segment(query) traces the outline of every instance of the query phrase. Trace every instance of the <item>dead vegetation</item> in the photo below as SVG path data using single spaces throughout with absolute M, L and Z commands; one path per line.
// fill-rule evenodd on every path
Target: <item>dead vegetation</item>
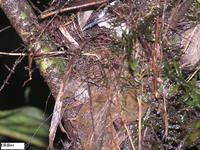
M 60 83 L 54 95 L 56 99 L 51 125 L 49 137 L 49 146 L 53 150 L 53 144 L 58 125 L 66 135 L 67 139 L 64 143 L 64 149 L 173 149 L 181 149 L 192 146 L 199 147 L 198 138 L 188 145 L 189 124 L 199 117 L 199 90 L 196 85 L 199 79 L 199 69 L 198 65 L 199 59 L 199 26 L 196 21 L 191 21 L 187 16 L 193 14 L 196 7 L 200 8 L 194 0 L 177 1 L 165 0 L 161 1 L 155 0 L 144 1 L 136 0 L 119 1 L 115 5 L 111 5 L 106 1 L 65 1 L 53 0 L 47 11 L 43 12 L 38 16 L 39 24 L 38 32 L 40 40 L 41 34 L 49 34 L 49 41 L 53 41 L 56 53 L 62 53 L 62 55 L 53 56 L 63 60 L 67 66 L 64 70 L 58 83 Z M 96 26 L 83 30 L 85 25 L 96 17 L 97 13 L 106 8 L 108 6 L 110 28 L 100 26 Z M 40 50 L 29 54 L 37 60 L 37 55 L 40 55 Z M 47 51 L 47 54 L 38 58 L 45 59 L 51 51 Z

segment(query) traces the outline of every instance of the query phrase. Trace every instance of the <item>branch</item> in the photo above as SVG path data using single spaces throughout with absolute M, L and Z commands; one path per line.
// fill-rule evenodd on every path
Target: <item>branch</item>
M 32 9 L 27 1 L 23 0 L 0 0 L 0 6 L 10 21 L 10 22 L 15 29 L 18 33 L 27 47 L 28 47 L 29 53 L 44 53 L 48 52 L 48 53 L 53 51 L 57 48 L 56 47 L 53 42 L 49 41 L 49 36 L 45 33 L 43 33 L 38 39 L 38 34 L 39 36 L 40 32 L 37 27 L 38 23 L 39 24 L 37 20 L 35 19 L 36 17 L 32 10 Z M 37 58 L 36 62 L 39 68 L 40 72 L 46 81 L 51 90 L 52 93 L 55 98 L 58 92 L 60 80 L 66 65 L 64 61 L 60 58 Z
M 46 11 L 42 13 L 39 17 L 40 19 L 44 19 L 51 16 L 55 15 L 59 13 L 67 12 L 72 11 L 79 9 L 81 9 L 93 7 L 101 5 L 109 1 L 107 0 L 99 0 L 97 1 L 90 1 L 86 2 L 88 1 L 84 2 L 86 1 L 81 2 L 81 1 L 76 4 L 76 3 L 71 6 L 70 6 L 56 10 L 50 11 Z
M 66 52 L 62 51 L 55 51 L 47 52 L 33 53 L 19 53 L 5 52 L 1 52 L 0 50 L 0 57 L 1 55 L 6 56 L 28 56 L 37 57 L 41 57 L 46 56 L 47 57 L 60 56 L 66 54 Z

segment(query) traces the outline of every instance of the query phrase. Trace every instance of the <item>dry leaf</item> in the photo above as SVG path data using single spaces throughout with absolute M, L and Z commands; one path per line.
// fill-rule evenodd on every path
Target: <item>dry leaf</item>
M 64 26 L 60 25 L 59 29 L 60 31 L 63 35 L 75 48 L 79 48 L 79 44 L 78 43 L 70 34 Z
M 185 38 L 182 41 L 182 45 L 184 46 L 183 55 L 182 54 L 180 62 L 181 64 L 181 68 L 185 70 L 192 70 L 196 66 L 200 59 L 200 29 L 200 25 L 198 25 L 194 28 L 190 29 L 184 33 L 183 37 Z M 188 40 L 185 40 L 186 39 Z
M 94 10 L 87 10 L 89 11 L 78 12 L 77 16 L 78 18 L 78 23 L 81 30 L 82 30 L 84 26 L 85 26 L 93 11 Z
M 125 99 L 122 99 L 122 107 L 121 105 L 122 109 L 122 117 L 125 122 L 126 123 L 128 124 L 138 119 L 138 111 L 139 113 L 138 109 L 139 109 L 137 97 L 135 91 L 136 90 L 130 89 L 127 92 L 127 96 L 126 94 Z M 142 116 L 143 116 L 149 106 L 146 102 L 145 104 L 142 100 L 141 104 L 142 110 Z

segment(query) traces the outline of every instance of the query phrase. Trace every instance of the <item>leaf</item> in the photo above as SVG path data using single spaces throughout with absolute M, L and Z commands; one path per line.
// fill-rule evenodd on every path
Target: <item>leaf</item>
M 6 136 L 17 140 L 26 142 L 31 144 L 37 147 L 44 148 L 48 147 L 47 146 L 48 132 L 49 126 L 46 121 L 44 123 L 45 118 L 44 117 L 43 112 L 36 108 L 32 107 L 24 107 L 20 108 L 11 110 L 0 111 L 0 135 L 2 136 Z
M 198 0 L 197 1 L 200 5 L 200 0 Z
M 93 10 L 86 10 L 88 11 L 78 12 L 77 15 L 78 19 L 78 23 L 81 29 L 82 31 L 83 29 L 83 28 L 86 24 L 88 21 L 90 17 L 93 12 Z
M 63 36 L 76 48 L 79 48 L 79 44 L 71 35 L 66 28 L 62 25 L 60 25 L 59 29 Z
M 63 101 L 58 99 L 57 101 L 56 99 L 56 102 L 54 106 L 53 114 L 50 127 L 49 132 L 49 149 L 55 149 L 53 148 L 53 144 L 56 134 L 57 128 L 61 121 L 63 113 L 62 115 L 62 111 Z
M 122 118 L 123 118 L 125 123 L 130 123 L 137 120 L 138 118 L 139 113 L 138 108 L 139 110 L 138 102 L 138 98 L 136 92 L 136 90 L 134 89 L 128 89 L 126 94 L 124 96 L 126 97 L 122 99 L 121 104 L 121 112 Z M 142 117 L 143 117 L 145 113 L 149 107 L 150 106 L 146 103 L 142 101 L 141 102 L 142 107 L 141 111 Z
M 179 86 L 178 84 L 174 84 L 176 85 L 172 85 L 169 90 L 169 95 L 170 97 L 175 95 L 177 93 Z
M 135 71 L 138 67 L 138 62 L 135 60 L 130 58 L 128 61 L 129 66 L 132 71 Z

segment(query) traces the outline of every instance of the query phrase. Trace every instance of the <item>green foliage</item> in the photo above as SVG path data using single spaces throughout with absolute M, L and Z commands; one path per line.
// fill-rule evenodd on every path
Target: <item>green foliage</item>
M 168 94 L 171 98 L 178 90 L 179 86 L 178 84 L 174 84 L 176 85 L 172 85 L 170 88 L 170 90 Z
M 193 8 L 192 6 L 191 14 L 188 14 L 187 18 L 192 21 L 196 22 L 200 22 L 200 0 L 197 0 L 197 3 L 194 3 Z
M 191 106 L 195 106 L 200 108 L 200 100 L 199 102 L 200 96 L 200 90 L 196 85 L 196 78 L 193 78 L 192 80 L 188 82 L 187 86 L 185 86 L 185 92 L 186 92 L 184 96 L 183 97 L 185 102 Z
M 136 71 L 136 70 L 138 67 L 138 61 L 133 57 L 134 53 L 133 46 L 134 48 L 133 43 L 135 40 L 135 34 L 132 32 L 128 33 L 130 34 L 123 34 L 123 38 L 125 42 L 123 43 L 125 43 L 124 47 L 125 47 L 127 53 L 128 63 L 129 68 L 132 72 Z
M 125 45 L 128 56 L 129 57 L 130 57 L 133 51 L 133 43 L 134 37 L 133 33 L 128 33 L 130 34 L 124 34 L 123 37 L 126 42 L 125 44 L 127 45 Z
M 132 70 L 130 71 L 135 71 L 136 70 L 138 66 L 138 62 L 134 59 L 130 59 L 128 60 L 129 68 Z
M 45 123 L 44 120 L 45 120 L 43 112 L 33 107 L 25 107 L 21 108 L 12 110 L 0 111 L 0 135 L 3 136 L 9 137 L 15 139 L 19 141 L 23 141 L 27 143 L 29 143 L 41 149 L 42 148 L 46 149 L 47 147 L 48 133 L 49 126 L 46 121 Z
M 153 22 L 151 21 L 154 19 L 150 18 L 147 18 L 149 19 L 145 19 L 144 22 L 141 23 L 138 27 L 138 32 L 142 33 L 144 35 L 145 39 L 149 41 L 150 42 L 154 42 L 154 36 L 152 30 L 152 26 Z
M 115 34 L 113 32 L 112 39 L 112 43 L 110 44 L 110 48 L 113 53 L 119 52 L 119 50 L 123 49 L 125 44 L 125 42 L 123 38 L 119 37 Z
M 175 61 L 171 62 L 173 63 L 166 63 L 164 66 L 164 75 L 166 79 L 171 81 L 172 83 L 168 94 L 170 97 L 175 96 L 179 91 L 179 95 L 181 93 L 179 100 L 184 102 L 190 106 L 199 107 L 200 109 L 200 100 L 199 102 L 200 96 L 200 89 L 196 86 L 196 82 L 197 78 L 198 75 L 194 76 L 192 80 L 188 81 L 185 80 L 183 75 L 177 62 Z
M 134 43 L 136 38 L 135 37 L 135 33 L 133 32 L 125 33 L 125 31 L 122 35 L 122 38 L 120 38 L 115 35 L 115 37 L 113 34 L 113 40 L 111 45 L 111 49 L 113 53 L 116 53 L 120 51 L 118 50 L 124 49 L 126 50 L 128 66 L 131 72 L 137 71 L 136 70 L 138 67 L 138 62 L 134 57 L 134 48 L 133 43 Z
M 199 133 L 200 129 L 200 119 L 197 120 L 193 123 L 190 125 L 190 127 L 192 130 L 189 134 L 188 139 L 187 137 L 186 142 L 185 146 L 187 147 L 192 145 L 199 140 L 200 132 Z

